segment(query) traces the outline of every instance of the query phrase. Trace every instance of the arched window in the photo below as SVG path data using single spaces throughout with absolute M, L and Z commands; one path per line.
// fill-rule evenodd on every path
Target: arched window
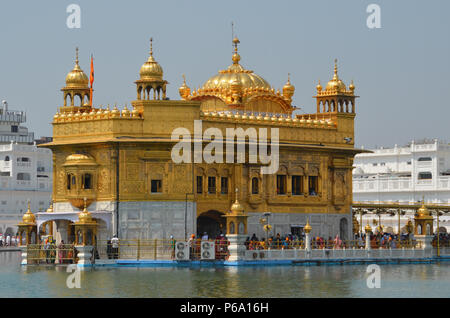
M 431 231 L 431 227 L 430 224 L 427 224 L 426 227 L 426 235 L 432 235 Z
M 83 175 L 83 189 L 92 189 L 92 175 L 88 173 L 87 173 Z
M 234 222 L 230 222 L 229 225 L 230 226 L 229 233 L 231 234 L 235 234 L 235 226 Z
M 287 181 L 286 175 L 277 175 L 277 194 L 282 195 L 286 194 L 286 179 Z
M 6 156 L 5 159 L 5 161 L 10 161 L 10 157 L 8 156 Z
M 245 234 L 245 227 L 244 223 L 240 222 L 238 226 L 238 234 Z
M 252 194 L 258 194 L 259 192 L 259 181 L 257 177 L 253 177 L 255 178 L 252 178 Z
M 75 175 L 71 174 L 68 174 L 67 177 L 67 189 L 69 190 L 73 188 L 75 188 L 76 184 L 76 179 Z

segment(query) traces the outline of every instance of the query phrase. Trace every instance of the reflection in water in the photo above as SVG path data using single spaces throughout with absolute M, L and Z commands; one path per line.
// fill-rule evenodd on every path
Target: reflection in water
M 269 266 L 247 267 L 167 267 L 163 268 L 137 267 L 104 268 L 100 267 L 88 268 L 81 272 L 81 289 L 71 289 L 66 286 L 66 281 L 70 274 L 65 266 L 20 266 L 20 253 L 10 252 L 0 252 L 0 297 L 184 297 L 229 297 L 244 298 L 267 297 L 450 297 L 450 262 L 437 264 L 381 265 L 381 289 L 369 289 L 366 284 L 366 265 L 324 266 Z

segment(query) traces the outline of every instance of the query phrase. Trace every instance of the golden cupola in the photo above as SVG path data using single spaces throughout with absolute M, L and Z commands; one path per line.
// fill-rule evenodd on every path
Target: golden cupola
M 151 37 L 150 42 L 150 49 L 149 56 L 147 60 L 141 67 L 139 72 L 140 78 L 135 83 L 137 86 L 137 100 L 151 100 L 149 99 L 157 100 L 166 99 L 166 85 L 168 82 L 163 79 L 163 70 L 160 64 L 154 59 L 152 45 L 153 40 Z
M 283 90 L 283 96 L 290 101 L 292 101 L 292 96 L 293 96 L 295 91 L 295 87 L 291 84 L 290 79 L 290 74 L 288 74 L 288 80 L 286 84 L 284 85 Z
M 65 81 L 66 85 L 60 90 L 63 92 L 64 102 L 64 106 L 59 110 L 62 112 L 77 112 L 81 110 L 84 111 L 92 106 L 89 103 L 90 99 L 90 95 L 89 80 L 87 76 L 81 68 L 79 64 L 78 49 L 77 46 L 76 51 L 75 67 L 67 74 Z M 69 99 L 69 103 L 67 103 L 68 97 Z M 76 97 L 78 97 L 77 102 Z
M 22 220 L 23 222 L 23 224 L 36 224 L 36 220 L 34 215 L 31 211 L 30 206 L 30 202 L 28 202 L 28 208 L 26 212 L 23 216 Z
M 347 91 L 346 86 L 343 82 L 338 76 L 337 59 L 335 59 L 334 74 L 332 80 L 331 80 L 328 82 L 325 90 L 328 91 L 332 91 L 345 92 Z
M 89 81 L 87 76 L 84 72 L 80 67 L 79 65 L 78 50 L 78 46 L 76 49 L 76 56 L 75 65 L 73 69 L 67 74 L 65 82 L 66 82 L 66 87 L 69 88 L 88 88 Z
M 190 93 L 190 88 L 186 85 L 186 81 L 184 73 L 183 76 L 183 82 L 182 86 L 179 89 L 179 93 L 182 99 L 186 100 L 189 97 Z
M 281 95 L 276 93 L 274 88 L 264 79 L 250 70 L 245 69 L 240 63 L 241 57 L 238 52 L 239 39 L 236 36 L 233 40 L 234 50 L 232 57 L 232 63 L 227 69 L 218 71 L 218 74 L 207 80 L 201 88 L 188 94 L 184 83 L 179 91 L 182 98 L 186 100 L 195 100 L 202 101 L 201 107 L 202 111 L 226 111 L 234 109 L 255 112 L 287 113 L 291 114 L 294 108 L 291 106 L 292 96 L 295 88 L 292 85 L 287 87 L 286 94 Z
M 334 71 L 333 78 L 329 81 L 324 89 L 320 83 L 320 79 L 316 87 L 317 91 L 317 95 L 315 97 L 317 101 L 317 113 L 348 113 L 355 114 L 355 100 L 358 96 L 354 95 L 355 87 L 353 80 L 348 88 L 348 89 L 343 81 L 339 78 L 338 74 L 337 59 L 335 59 Z

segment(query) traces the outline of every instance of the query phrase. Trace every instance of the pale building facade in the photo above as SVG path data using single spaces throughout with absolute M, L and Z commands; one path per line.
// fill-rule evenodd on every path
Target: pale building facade
M 28 201 L 30 201 L 30 207 L 35 211 L 44 211 L 48 208 L 51 199 L 52 179 L 52 159 L 51 150 L 47 149 L 38 148 L 34 140 L 34 134 L 28 131 L 27 127 L 20 125 L 26 121 L 26 114 L 22 111 L 14 111 L 8 110 L 7 102 L 3 100 L 0 112 L 0 233 L 7 235 L 15 235 L 17 231 L 17 224 L 22 220 L 22 216 L 27 209 Z
M 412 141 L 408 146 L 400 147 L 371 149 L 372 153 L 364 153 L 355 155 L 353 175 L 353 196 L 354 202 L 371 202 L 375 203 L 392 202 L 397 202 L 401 204 L 413 204 L 423 200 L 430 204 L 450 204 L 450 144 L 436 139 L 429 141 Z M 392 224 L 394 228 L 398 228 L 396 218 L 383 215 L 382 222 Z M 441 226 L 450 226 L 449 218 L 443 215 Z M 412 212 L 402 218 L 403 223 L 413 217 Z M 362 219 L 373 218 L 371 215 L 367 215 Z

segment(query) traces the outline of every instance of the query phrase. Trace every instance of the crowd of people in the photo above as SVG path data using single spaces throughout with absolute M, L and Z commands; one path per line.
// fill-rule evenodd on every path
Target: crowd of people
M 246 240 L 245 245 L 248 250 L 281 249 L 305 248 L 305 235 L 292 235 L 291 233 L 284 235 L 277 233 L 276 236 L 272 236 L 260 239 L 254 234 Z M 353 240 L 342 240 L 337 234 L 334 238 L 330 236 L 327 238 L 319 236 L 313 236 L 311 239 L 311 249 L 322 249 L 365 248 L 366 238 L 366 233 L 356 234 L 355 235 Z M 411 247 L 415 246 L 416 242 L 412 234 L 401 234 L 400 236 L 396 234 L 378 232 L 370 234 L 370 240 L 371 248 L 390 248 Z M 445 242 L 449 242 L 447 234 Z
M 201 235 L 196 236 L 192 234 L 188 241 L 190 249 L 190 260 L 196 260 L 201 259 L 201 242 L 211 240 L 206 232 Z M 229 255 L 228 248 L 229 242 L 225 235 L 221 231 L 214 240 L 215 254 L 215 260 L 223 260 L 227 259 Z M 173 244 L 173 249 L 175 249 L 175 241 Z
M 303 246 L 304 238 L 294 235 L 290 233 L 286 235 L 281 236 L 278 232 L 276 236 L 271 236 L 267 238 L 261 238 L 261 240 L 258 239 L 255 233 L 251 237 L 247 237 L 245 244 L 247 250 L 251 250 L 274 249 L 282 249 L 299 248 Z
M 439 246 L 442 247 L 450 247 L 450 234 L 446 233 L 440 233 L 439 236 Z M 437 234 L 435 234 L 432 241 L 432 246 L 437 247 L 438 239 Z
M 17 236 L 6 235 L 0 234 L 0 247 L 4 247 L 17 246 L 19 245 L 19 237 Z

